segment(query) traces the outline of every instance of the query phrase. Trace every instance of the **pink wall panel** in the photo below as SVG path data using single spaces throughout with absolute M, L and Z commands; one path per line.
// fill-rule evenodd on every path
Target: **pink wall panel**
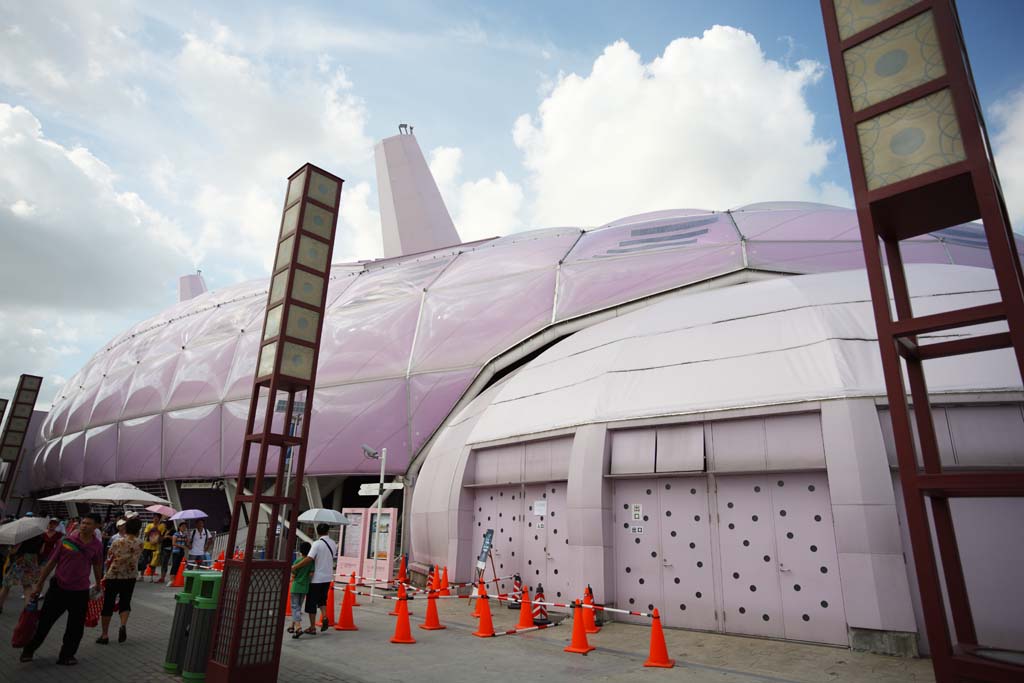
M 655 465 L 656 433 L 653 428 L 615 431 L 611 433 L 612 442 L 611 461 L 611 474 L 653 473 Z
M 220 460 L 221 412 L 219 404 L 165 413 L 163 424 L 163 477 L 168 478 L 183 479 L 221 476 L 222 472 Z
M 159 479 L 161 474 L 161 414 L 123 421 L 119 426 L 117 462 L 117 476 L 119 481 L 133 481 Z
M 88 484 L 103 484 L 117 481 L 116 466 L 118 424 L 108 424 L 88 430 L 86 434 L 84 459 L 85 465 L 83 483 Z

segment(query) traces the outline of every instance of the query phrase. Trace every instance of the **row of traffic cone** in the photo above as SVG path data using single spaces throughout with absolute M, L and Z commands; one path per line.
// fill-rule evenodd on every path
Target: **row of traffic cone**
M 570 645 L 563 651 L 573 653 L 586 654 L 595 648 L 588 643 L 587 634 L 593 634 L 602 630 L 596 624 L 593 606 L 594 604 L 592 588 L 588 585 L 584 593 L 584 599 L 582 604 L 577 599 L 573 608 L 573 629 Z M 651 637 L 649 656 L 643 666 L 647 667 L 674 668 L 675 660 L 669 658 L 658 608 L 654 608 L 652 616 Z M 591 608 L 583 607 L 584 603 Z

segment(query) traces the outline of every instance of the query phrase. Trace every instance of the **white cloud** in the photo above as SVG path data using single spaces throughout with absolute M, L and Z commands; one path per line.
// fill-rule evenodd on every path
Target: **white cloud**
M 429 153 L 429 166 L 461 238 L 465 241 L 469 241 L 506 234 L 523 229 L 521 214 L 524 195 L 521 187 L 508 179 L 502 171 L 496 171 L 493 177 L 470 180 L 462 180 L 462 166 L 463 150 L 455 147 L 437 147 Z
M 1024 88 L 1001 100 L 992 107 L 992 113 L 1000 128 L 993 138 L 993 143 L 1000 180 L 1011 221 L 1018 231 L 1024 231 Z
M 66 308 L 79 311 L 118 310 L 158 305 L 172 289 L 178 272 L 190 267 L 189 242 L 177 224 L 152 208 L 135 193 L 121 191 L 110 168 L 84 148 L 66 148 L 46 137 L 38 119 L 25 108 L 0 104 L 0 195 L 0 206 L 10 206 L 10 213 L 0 211 L 0 231 L 4 236 L 4 247 L 0 252 L 0 290 L 5 308 Z
M 821 79 L 822 65 L 804 60 L 791 69 L 766 58 L 753 35 L 734 28 L 715 26 L 699 37 L 677 39 L 649 64 L 623 40 L 608 46 L 587 75 L 563 74 L 534 115 L 522 115 L 514 124 L 513 137 L 523 156 L 533 197 L 530 210 L 534 225 L 593 225 L 638 212 L 674 207 L 725 208 L 749 202 L 779 199 L 812 200 L 850 204 L 849 194 L 833 184 L 818 181 L 834 143 L 814 137 L 814 116 L 805 99 L 805 89 Z

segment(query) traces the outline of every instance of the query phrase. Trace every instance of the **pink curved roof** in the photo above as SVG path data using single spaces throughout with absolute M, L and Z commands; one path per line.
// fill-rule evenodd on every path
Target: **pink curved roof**
M 596 229 L 561 228 L 538 230 L 403 258 L 332 267 L 307 464 L 309 474 L 369 473 L 373 466 L 359 453 L 362 442 L 389 447 L 388 469 L 401 473 L 489 360 L 554 323 L 746 268 L 796 274 L 863 268 L 856 214 L 850 210 L 818 204 L 779 202 L 750 205 L 726 212 L 694 210 L 663 211 L 625 218 Z M 226 288 L 175 305 L 114 338 L 66 383 L 42 429 L 46 441 L 34 467 L 36 488 L 70 484 L 165 478 L 236 476 L 267 285 L 263 279 Z M 990 267 L 981 226 L 970 223 L 911 240 L 903 245 L 906 262 L 950 263 Z

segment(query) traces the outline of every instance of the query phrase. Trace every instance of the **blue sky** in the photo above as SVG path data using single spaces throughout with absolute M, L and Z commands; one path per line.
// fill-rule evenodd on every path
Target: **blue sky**
M 594 225 L 636 212 L 681 206 L 721 209 L 752 201 L 791 199 L 850 203 L 849 184 L 818 2 L 812 0 L 685 2 L 484 2 L 270 3 L 165 6 L 124 2 L 29 4 L 0 0 L 0 149 L 7 160 L 0 174 L 0 227 L 7 247 L 0 258 L 0 396 L 7 395 L 20 372 L 41 372 L 54 392 L 109 338 L 175 302 L 177 276 L 200 266 L 212 288 L 266 275 L 286 175 L 305 160 L 316 162 L 347 178 L 336 261 L 380 255 L 372 145 L 411 122 L 464 240 L 553 224 Z M 1014 0 L 961 1 L 961 20 L 1013 218 L 1024 219 L 1024 59 L 1015 48 L 1024 5 Z

